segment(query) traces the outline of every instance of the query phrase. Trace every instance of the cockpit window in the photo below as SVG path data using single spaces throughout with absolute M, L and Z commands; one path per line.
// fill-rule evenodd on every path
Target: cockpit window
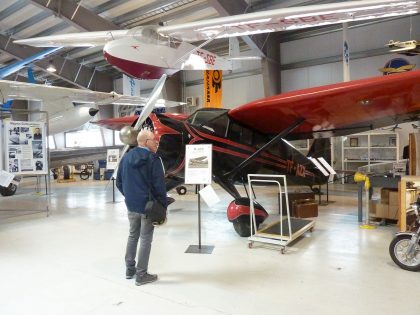
M 226 132 L 228 125 L 228 120 L 227 111 L 221 110 L 200 110 L 187 119 L 192 125 L 200 126 L 214 133 L 219 136 L 224 137 L 226 136 Z
M 253 144 L 252 143 L 253 136 L 253 132 L 252 130 L 248 128 L 238 124 L 235 122 L 231 121 L 230 123 L 228 137 L 229 135 L 229 139 L 233 141 L 238 142 L 249 145 Z

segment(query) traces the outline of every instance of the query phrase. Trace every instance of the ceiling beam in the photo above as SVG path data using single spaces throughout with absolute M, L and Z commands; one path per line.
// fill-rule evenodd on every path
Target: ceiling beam
M 27 1 L 25 0 L 21 0 L 14 3 L 8 7 L 4 10 L 0 12 L 0 20 L 2 20 L 8 17 L 18 11 L 22 9 L 27 5 Z
M 92 9 L 92 11 L 96 14 L 100 14 L 107 11 L 112 9 L 118 6 L 127 2 L 127 0 L 110 0 Z
M 53 60 L 54 64 L 57 69 L 56 73 L 47 72 L 51 75 L 70 83 L 80 88 L 89 89 L 108 92 L 113 90 L 113 79 L 112 77 L 97 71 L 94 74 L 94 69 L 81 65 L 71 60 L 58 56 L 54 56 Z M 9 41 L 9 37 L 0 34 L 0 51 L 4 52 L 19 60 L 27 58 L 43 50 L 41 49 L 27 46 L 23 46 L 15 44 L 11 41 Z M 49 64 L 48 58 L 36 62 L 35 65 L 45 71 Z M 89 85 L 92 75 L 93 77 L 91 84 Z
M 39 22 L 49 17 L 51 14 L 48 12 L 43 11 L 30 18 L 25 20 L 17 25 L 8 30 L 8 33 L 13 35 L 14 34 L 18 33 L 29 27 L 33 26 Z
M 174 9 L 160 14 L 156 14 L 148 16 L 143 16 L 143 18 L 137 20 L 129 21 L 128 20 L 123 24 L 129 28 L 141 25 L 156 25 L 162 22 L 164 23 L 169 21 L 178 19 L 188 15 L 193 14 L 198 11 L 208 8 L 209 5 L 205 2 L 193 2 L 182 5 L 182 7 L 178 7 Z
M 170 5 L 176 4 L 180 0 L 162 0 L 158 1 L 154 1 L 146 5 L 142 6 L 137 9 L 131 11 L 119 16 L 114 19 L 113 20 L 114 23 L 119 24 L 132 24 L 131 21 L 134 20 L 138 21 L 143 15 L 148 14 L 153 14 L 154 12 L 158 13 L 162 13 L 161 11 L 157 12 L 156 11 L 160 10 L 164 10 L 164 8 Z
M 52 1 L 38 0 L 30 0 L 30 4 L 31 3 L 44 10 L 49 10 L 51 13 L 56 15 L 64 20 L 71 25 L 81 30 L 88 31 L 99 31 L 120 29 L 120 27 L 109 21 L 101 17 L 87 9 L 82 6 L 78 6 L 76 2 L 72 1 L 50 0 Z M 76 9 L 78 9 L 73 19 L 71 19 Z

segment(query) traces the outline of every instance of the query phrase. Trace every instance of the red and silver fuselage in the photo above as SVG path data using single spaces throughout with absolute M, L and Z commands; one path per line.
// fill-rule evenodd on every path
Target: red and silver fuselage
M 181 70 L 233 70 L 233 62 L 225 58 L 220 57 L 203 49 L 199 49 L 191 44 L 184 42 L 174 47 L 167 42 L 140 36 L 129 36 L 124 38 L 108 42 L 104 47 L 104 58 L 111 64 L 123 72 L 131 76 L 141 79 L 158 79 L 164 74 L 171 75 Z

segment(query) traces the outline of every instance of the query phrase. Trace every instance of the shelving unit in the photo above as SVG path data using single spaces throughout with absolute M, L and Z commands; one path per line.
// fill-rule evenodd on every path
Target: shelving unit
M 366 166 L 366 171 L 371 171 L 375 164 L 397 162 L 399 155 L 399 138 L 397 133 L 393 132 L 377 132 L 373 133 L 365 133 L 350 135 L 342 138 L 342 161 L 343 169 L 347 171 L 356 171 L 359 167 Z

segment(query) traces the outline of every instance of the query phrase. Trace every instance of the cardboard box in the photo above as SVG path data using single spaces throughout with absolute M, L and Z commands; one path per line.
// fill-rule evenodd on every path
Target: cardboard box
M 397 220 L 399 219 L 399 206 L 397 205 L 391 205 L 390 203 L 388 210 L 388 214 L 385 218 Z
M 386 188 L 382 188 L 381 191 L 381 203 L 385 204 L 389 204 L 390 202 L 390 195 L 395 193 L 399 194 L 397 193 L 399 192 L 395 189 Z M 398 197 L 398 195 L 397 194 L 397 199 Z M 395 198 L 395 195 L 394 196 Z
M 397 191 L 390 191 L 389 194 L 389 205 L 392 206 L 398 206 L 399 204 L 398 200 L 398 196 L 399 192 Z
M 382 188 L 381 191 L 381 203 L 385 204 L 389 204 L 389 197 L 390 189 L 384 188 Z
M 370 201 L 369 205 L 369 209 L 370 215 L 375 217 L 382 218 L 388 218 L 389 214 L 389 205 L 387 204 L 377 202 L 373 201 Z

